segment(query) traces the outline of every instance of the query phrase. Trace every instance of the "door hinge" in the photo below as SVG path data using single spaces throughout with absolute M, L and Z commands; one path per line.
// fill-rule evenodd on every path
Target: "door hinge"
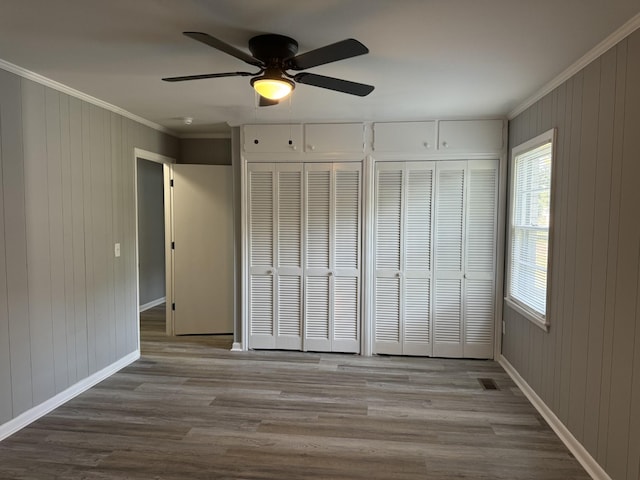
M 174 250 L 175 248 L 175 242 L 171 242 L 171 249 Z
M 172 311 L 175 311 L 175 303 L 172 303 Z
M 170 186 L 173 187 L 174 185 L 174 179 L 170 179 Z

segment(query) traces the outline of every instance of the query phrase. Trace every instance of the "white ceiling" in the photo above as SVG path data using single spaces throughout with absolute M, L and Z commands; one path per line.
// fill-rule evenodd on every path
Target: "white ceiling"
M 437 118 L 503 117 L 640 11 L 640 0 L 319 0 L 313 1 L 263 0 L 0 0 L 0 58 L 107 102 L 179 133 L 227 132 L 229 124 L 273 122 L 411 120 Z M 279 33 L 297 39 L 302 53 L 346 38 L 356 38 L 369 48 L 370 54 L 311 69 L 316 73 L 374 85 L 376 89 L 367 97 L 361 98 L 299 84 L 290 99 L 277 107 L 257 108 L 248 77 L 224 78 L 171 84 L 160 81 L 160 77 L 243 70 L 252 71 L 251 66 L 180 34 L 185 30 L 206 32 L 244 50 L 250 37 L 262 33 Z M 184 126 L 180 118 L 187 116 L 195 118 L 192 126 Z

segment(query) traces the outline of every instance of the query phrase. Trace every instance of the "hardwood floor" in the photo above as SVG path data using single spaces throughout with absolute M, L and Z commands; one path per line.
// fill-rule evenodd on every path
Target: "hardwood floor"
M 510 479 L 589 479 L 585 472 L 496 362 L 418 358 L 380 357 L 269 351 L 230 353 L 230 336 L 165 337 L 162 306 L 142 314 L 142 359 L 0 443 L 0 478 L 5 479 L 308 479 Z M 484 390 L 477 378 L 492 378 L 500 390 Z

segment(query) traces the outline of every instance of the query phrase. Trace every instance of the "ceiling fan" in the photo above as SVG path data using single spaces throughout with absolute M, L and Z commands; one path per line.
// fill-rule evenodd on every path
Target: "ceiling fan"
M 258 68 L 259 72 L 229 72 L 162 78 L 168 82 L 176 82 L 202 79 L 241 76 L 253 77 L 250 82 L 260 97 L 259 106 L 275 105 L 292 92 L 296 83 L 305 84 L 358 96 L 366 96 L 374 90 L 374 86 L 306 72 L 289 75 L 288 70 L 299 71 L 368 53 L 368 48 L 355 39 L 348 39 L 298 55 L 298 44 L 296 40 L 286 36 L 274 34 L 257 35 L 249 40 L 250 55 L 216 38 L 201 32 L 182 32 L 186 36 L 219 50 Z

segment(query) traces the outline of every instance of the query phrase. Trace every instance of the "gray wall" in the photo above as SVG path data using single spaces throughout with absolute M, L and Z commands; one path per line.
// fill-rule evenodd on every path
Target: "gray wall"
M 178 140 L 118 115 L 0 69 L 0 424 L 4 423 L 137 349 L 137 328 L 134 192 L 134 146 L 176 158 L 178 151 Z M 114 258 L 114 242 L 121 242 L 122 257 Z
M 231 139 L 227 138 L 215 139 L 187 139 L 180 139 L 180 157 L 178 163 L 191 164 L 224 165 L 232 165 Z
M 553 219 L 550 304 L 550 330 L 547 334 L 505 305 L 506 334 L 503 339 L 503 354 L 614 480 L 638 480 L 640 474 L 640 30 L 630 36 L 509 123 L 510 146 L 515 146 L 555 126 L 558 134 L 553 175 Z
M 163 168 L 162 164 L 138 158 L 137 162 L 138 210 L 138 246 L 139 268 L 139 304 L 143 305 L 165 297 L 165 241 Z

